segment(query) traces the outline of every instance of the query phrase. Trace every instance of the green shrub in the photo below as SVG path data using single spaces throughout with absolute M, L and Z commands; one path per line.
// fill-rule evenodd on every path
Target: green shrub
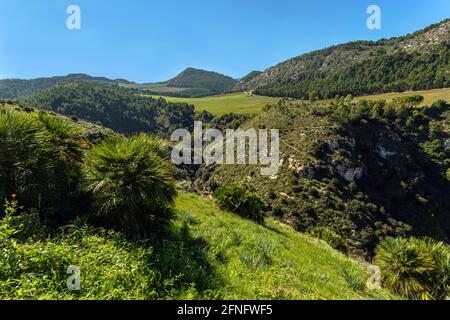
M 49 240 L 23 243 L 15 243 L 14 239 L 4 240 L 2 236 L 2 225 L 4 230 L 13 230 L 6 220 L 0 220 L 0 250 L 3 254 L 0 258 L 0 299 L 60 300 L 85 299 L 158 299 L 158 294 L 166 292 L 164 283 L 159 283 L 161 276 L 151 265 L 153 249 L 128 242 L 118 233 L 75 227 L 66 228 L 63 232 Z M 81 276 L 81 291 L 72 291 L 67 288 L 67 280 L 70 275 L 66 272 L 71 265 L 80 266 Z M 171 285 L 173 280 L 167 278 L 167 286 Z
M 242 217 L 255 221 L 259 223 L 264 223 L 264 213 L 265 205 L 261 199 L 256 195 L 250 192 L 244 188 L 236 185 L 230 185 L 218 189 L 214 192 L 215 197 L 218 201 L 221 208 L 236 213 Z
M 377 248 L 376 253 L 375 262 L 381 268 L 383 285 L 392 290 L 409 298 L 416 299 L 445 299 L 450 293 L 450 250 L 445 244 L 429 239 L 420 239 L 412 238 L 408 239 L 398 238 L 386 238 Z
M 103 141 L 86 154 L 83 165 L 84 181 L 84 190 L 91 193 L 96 212 L 110 226 L 119 228 L 126 232 L 140 237 L 151 227 L 159 228 L 170 219 L 171 213 L 168 207 L 173 205 L 176 195 L 175 182 L 173 178 L 172 165 L 168 158 L 168 150 L 163 141 L 155 137 L 143 134 L 129 138 L 115 138 Z
M 82 143 L 78 137 L 80 132 L 73 127 L 67 122 L 50 115 L 39 115 L 13 111 L 0 114 L 0 196 L 6 197 L 12 194 L 17 194 L 19 202 L 29 208 L 38 208 L 41 212 L 51 208 L 61 210 L 62 206 L 70 196 L 76 192 L 78 186 L 79 170 L 79 161 L 81 157 Z
M 413 95 L 409 96 L 406 96 L 402 97 L 394 98 L 394 103 L 397 103 L 403 105 L 417 105 L 423 102 L 424 101 L 424 97 L 421 95 Z
M 335 232 L 328 228 L 319 226 L 317 226 L 309 229 L 307 233 L 314 237 L 324 241 L 334 248 L 341 251 L 346 252 L 346 247 L 342 237 Z

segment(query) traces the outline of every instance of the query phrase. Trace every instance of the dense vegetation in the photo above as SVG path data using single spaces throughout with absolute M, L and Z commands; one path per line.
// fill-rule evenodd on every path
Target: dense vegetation
M 21 99 L 62 84 L 81 81 L 93 84 L 111 85 L 117 87 L 125 88 L 143 93 L 149 93 L 157 95 L 168 95 L 176 97 L 183 97 L 188 98 L 209 96 L 227 92 L 238 82 L 235 79 L 218 73 L 202 70 L 192 68 L 188 68 L 175 77 L 165 82 L 141 84 L 121 79 L 114 80 L 102 77 L 94 77 L 84 74 L 70 74 L 66 76 L 60 76 L 48 78 L 40 78 L 28 80 L 20 79 L 6 79 L 0 80 L 0 99 Z
M 215 72 L 206 71 L 192 68 L 188 68 L 174 78 L 170 80 L 165 83 L 170 87 L 177 87 L 193 89 L 202 89 L 209 93 L 204 95 L 212 95 L 216 94 L 221 93 L 229 89 L 237 83 L 237 81 L 231 77 L 225 76 Z
M 296 232 L 272 220 L 268 220 L 265 227 L 220 210 L 208 200 L 191 194 L 181 193 L 177 201 L 176 217 L 169 233 L 162 237 L 137 241 L 125 238 L 121 233 L 88 227 L 81 218 L 60 229 L 50 238 L 44 225 L 31 214 L 26 214 L 17 208 L 18 204 L 10 203 L 0 210 L 0 299 L 365 299 L 398 298 L 382 290 L 372 291 L 366 289 L 367 274 L 363 267 L 321 242 Z M 67 268 L 70 264 L 81 267 L 81 291 L 71 291 L 67 289 Z
M 108 138 L 93 146 L 83 136 L 82 129 L 77 122 L 70 122 L 62 117 L 8 104 L 1 107 L 0 120 L 2 160 L 1 164 L 0 257 L 0 299 L 166 299 L 170 298 L 237 299 L 278 299 L 323 298 L 334 299 L 391 297 L 383 291 L 371 292 L 365 288 L 366 273 L 361 266 L 321 243 L 270 220 L 263 226 L 220 210 L 208 200 L 182 193 L 178 199 L 176 208 L 169 209 L 176 196 L 164 145 L 159 139 L 143 135 L 127 138 L 117 136 Z M 81 266 L 81 291 L 67 290 L 67 268 L 72 265 Z M 71 200 L 72 215 L 68 216 L 60 203 L 66 199 Z M 165 214 L 173 211 L 176 218 L 171 224 Z M 36 179 L 42 172 L 48 175 L 46 179 Z M 142 232 L 147 223 L 151 226 Z
M 354 103 L 351 97 L 337 99 L 331 105 L 284 102 L 267 108 L 263 113 L 248 122 L 245 126 L 253 128 L 279 128 L 281 132 L 281 156 L 283 164 L 278 175 L 270 178 L 260 176 L 258 166 L 228 166 L 204 167 L 199 171 L 196 185 L 206 192 L 213 192 L 216 188 L 233 184 L 242 184 L 265 200 L 270 214 L 283 220 L 301 231 L 308 231 L 316 227 L 322 227 L 320 234 L 336 234 L 342 240 L 336 239 L 338 245 L 344 244 L 345 249 L 356 253 L 370 256 L 379 242 L 387 236 L 424 235 L 447 241 L 450 235 L 450 205 L 449 201 L 450 185 L 448 178 L 450 151 L 445 145 L 448 138 L 448 128 L 445 124 L 449 114 L 449 105 L 441 100 L 428 107 L 414 106 L 411 101 L 421 100 L 416 97 L 398 100 L 388 103 L 383 101 Z M 325 227 L 332 232 L 322 232 Z
M 176 196 L 175 183 L 167 145 L 162 140 L 143 134 L 128 138 L 117 137 L 103 141 L 92 148 L 83 161 L 83 187 L 86 192 L 92 194 L 93 205 L 97 213 L 107 225 L 119 227 L 128 234 L 137 237 L 143 236 L 149 229 L 158 230 L 170 221 L 172 216 L 169 206 L 173 205 Z
M 259 223 L 264 223 L 264 214 L 265 204 L 257 195 L 253 194 L 247 190 L 243 187 L 235 185 L 230 185 L 216 189 L 214 195 L 222 209 L 237 213 L 242 217 L 250 219 Z
M 180 128 L 192 128 L 195 113 L 193 106 L 182 103 L 169 103 L 164 100 L 141 96 L 128 89 L 115 86 L 94 84 L 85 82 L 74 82 L 56 86 L 25 99 L 24 103 L 29 106 L 51 111 L 70 116 L 75 116 L 93 122 L 122 133 L 130 133 L 145 132 L 158 134 L 162 136 L 169 136 L 173 130 Z
M 401 239 L 387 238 L 381 243 L 377 249 L 377 254 L 375 260 L 381 269 L 382 281 L 385 286 L 404 296 L 413 299 L 436 299 L 445 300 L 450 291 L 450 249 L 447 245 L 428 239 Z
M 175 194 L 173 173 L 165 145 L 160 139 L 143 134 L 127 138 L 116 135 L 104 137 L 94 145 L 84 135 L 82 125 L 59 116 L 11 103 L 3 105 L 0 113 L 1 153 L 1 190 L 2 208 L 0 215 L 0 298 L 9 299 L 234 299 L 326 299 L 397 298 L 383 290 L 370 291 L 366 286 L 368 275 L 362 266 L 334 250 L 322 241 L 315 240 L 273 220 L 262 215 L 266 207 L 259 197 L 258 183 L 251 193 L 246 182 L 240 186 L 227 186 L 215 192 L 220 206 L 236 211 L 237 215 L 219 210 L 213 202 L 191 194 L 180 193 L 174 207 Z M 409 298 L 426 298 L 441 299 L 448 294 L 445 259 L 445 245 L 433 243 L 433 247 L 444 249 L 430 252 L 435 262 L 426 274 L 404 273 L 397 279 L 398 269 L 386 267 L 399 256 L 382 245 L 375 251 L 385 274 L 383 280 L 386 287 Z M 407 113 L 415 109 L 400 105 L 393 112 L 390 105 L 382 106 L 386 117 L 395 115 L 395 123 L 400 127 L 424 126 L 422 130 L 439 140 L 443 138 L 438 127 L 440 118 L 448 109 L 448 105 L 441 101 L 413 116 Z M 350 124 L 373 121 L 374 115 L 380 113 L 380 102 L 352 105 L 349 100 L 341 99 L 331 108 L 316 106 L 308 111 L 314 116 Z M 310 223 L 309 234 L 326 241 L 343 251 L 352 248 L 340 232 L 324 225 Z M 81 291 L 67 290 L 67 267 L 71 265 L 81 266 Z M 266 109 L 264 116 L 284 122 L 283 114 L 292 119 L 294 109 L 283 103 Z M 375 218 L 373 205 L 361 202 L 371 198 L 357 195 L 353 201 L 352 214 L 369 214 L 368 219 Z M 439 145 L 427 145 L 423 148 L 437 166 L 445 167 Z M 419 295 L 401 290 L 414 280 L 422 285 Z M 266 199 L 270 209 L 275 211 L 277 194 L 273 192 Z M 384 234 L 397 234 L 397 230 L 376 230 L 378 239 L 382 239 Z M 423 227 L 432 226 L 434 220 L 443 222 L 446 216 L 437 214 Z M 410 268 L 409 260 L 399 260 L 396 266 Z M 335 183 L 345 191 L 351 190 L 341 181 Z M 332 222 L 348 223 L 342 215 Z M 42 172 L 49 175 L 46 180 L 37 179 Z M 430 286 L 430 279 L 439 279 L 438 285 Z M 445 205 L 435 194 L 436 205 Z M 418 102 L 420 97 L 401 100 Z M 357 227 L 353 230 L 359 235 L 364 231 Z M 215 121 L 206 112 L 202 117 Z M 416 122 L 406 124 L 411 116 Z M 359 218 L 358 224 L 368 223 Z M 316 155 L 325 152 L 319 148 Z M 410 139 L 422 139 L 420 135 Z
M 57 85 L 69 82 L 80 81 L 102 84 L 114 84 L 119 82 L 102 77 L 93 77 L 83 74 L 71 74 L 66 76 L 60 76 L 48 78 L 39 78 L 30 80 L 14 79 L 8 79 L 0 80 L 0 99 L 16 99 L 35 94 L 35 93 L 46 90 Z
M 259 94 L 307 99 L 311 92 L 320 92 L 320 97 L 333 98 L 337 95 L 375 93 L 386 92 L 390 90 L 426 89 L 448 87 L 448 48 L 450 41 L 450 20 L 448 19 L 406 36 L 376 41 L 354 41 L 311 52 L 288 60 L 270 68 L 259 74 L 255 74 L 248 78 L 240 81 L 234 91 L 253 91 Z
M 386 54 L 354 64 L 323 76 L 315 77 L 301 81 L 294 81 L 281 84 L 271 84 L 258 88 L 255 92 L 256 94 L 272 96 L 284 96 L 302 99 L 308 99 L 311 93 L 316 92 L 319 98 L 328 99 L 340 95 L 350 94 L 357 96 L 365 94 L 387 92 L 400 92 L 410 90 L 417 90 L 450 87 L 450 76 L 448 72 L 450 68 L 450 44 L 440 46 L 434 53 L 423 53 L 415 52 L 411 53 L 397 52 L 391 55 Z
M 175 77 L 165 82 L 153 84 L 140 85 L 136 86 L 134 85 L 130 86 L 142 89 L 147 93 L 158 95 L 167 95 L 172 97 L 195 98 L 214 95 L 226 92 L 232 88 L 237 82 L 237 80 L 227 76 L 214 72 L 191 68 L 188 68 Z
M 43 113 L 31 113 L 2 110 L 0 116 L 0 191 L 1 198 L 16 193 L 21 204 L 29 208 L 37 209 L 43 218 L 52 220 L 65 219 L 77 205 L 82 208 L 84 202 L 77 187 L 80 181 L 80 163 L 83 149 L 87 147 L 88 142 L 80 139 L 82 133 L 80 128 L 71 125 L 62 119 Z M 54 216 L 53 212 L 58 212 L 58 216 Z
M 220 74 L 189 68 L 168 82 L 141 85 L 125 81 L 79 75 L 31 80 L 0 80 L 0 98 L 19 98 L 22 103 L 0 100 L 0 299 L 343 299 L 378 298 L 445 299 L 450 296 L 450 105 L 442 99 L 432 103 L 419 94 L 397 96 L 389 100 L 355 100 L 352 95 L 446 87 L 450 85 L 449 20 L 402 38 L 352 42 L 313 52 L 290 60 L 264 72 L 254 72 L 240 80 L 236 88 L 249 92 L 199 99 L 159 98 L 150 98 L 142 93 L 163 92 L 182 97 L 197 97 L 229 91 L 238 81 Z M 206 128 L 275 128 L 281 131 L 280 171 L 272 177 L 260 176 L 260 166 L 172 166 L 164 138 L 177 128 L 192 129 L 193 120 L 201 120 Z M 368 275 L 362 264 L 349 259 L 346 255 L 357 256 L 380 266 L 383 290 L 372 291 L 367 288 Z M 80 291 L 69 291 L 66 285 L 69 265 L 81 266 L 82 285 Z M 253 96 L 257 93 L 306 99 L 311 102 Z M 197 192 L 210 199 L 178 191 L 175 186 Z M 194 106 L 182 101 L 194 102 L 202 111 L 195 114 Z M 258 115 L 231 113 L 263 111 Z

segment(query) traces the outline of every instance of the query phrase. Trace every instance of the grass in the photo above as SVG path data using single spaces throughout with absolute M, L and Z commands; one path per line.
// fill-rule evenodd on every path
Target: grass
M 198 98 L 180 98 L 160 96 L 170 102 L 182 102 L 194 105 L 198 111 L 206 110 L 216 115 L 220 115 L 231 112 L 240 114 L 257 113 L 261 111 L 263 107 L 269 104 L 273 104 L 279 101 L 279 98 L 251 95 L 244 92 L 236 93 Z
M 367 275 L 362 266 L 334 250 L 325 243 L 295 231 L 291 228 L 268 218 L 264 226 L 240 218 L 233 214 L 219 210 L 212 202 L 193 194 L 181 193 L 177 201 L 177 209 L 180 219 L 179 224 L 188 224 L 191 236 L 204 241 L 207 245 L 206 254 L 215 273 L 222 278 L 220 297 L 227 299 L 368 299 L 383 296 L 384 292 L 369 292 L 364 289 Z
M 45 234 L 39 239 L 31 238 L 27 241 L 8 238 L 9 225 L 0 219 L 0 247 L 4 253 L 0 259 L 0 299 L 254 299 L 373 299 L 396 298 L 384 291 L 369 291 L 364 287 L 368 276 L 363 266 L 332 249 L 325 243 L 296 232 L 291 228 L 269 219 L 264 226 L 240 218 L 233 214 L 219 210 L 213 201 L 180 191 L 176 204 L 176 218 L 170 232 L 163 237 L 142 242 L 129 241 L 117 233 L 91 229 L 84 227 L 71 227 L 49 240 Z M 81 291 L 69 291 L 66 286 L 68 276 L 65 271 L 70 264 L 81 267 Z
M 382 100 L 391 101 L 395 98 L 413 95 L 420 95 L 424 96 L 424 100 L 422 105 L 430 105 L 440 99 L 445 101 L 450 102 L 450 88 L 445 88 L 443 89 L 438 89 L 423 91 L 416 91 L 397 93 L 389 93 L 374 95 L 363 96 L 359 97 L 355 97 L 355 101 L 366 100 Z
M 220 115 L 231 112 L 240 114 L 255 113 L 261 112 L 264 106 L 278 102 L 280 98 L 262 96 L 250 95 L 244 92 L 236 93 L 199 98 L 180 98 L 165 96 L 153 96 L 157 98 L 161 97 L 171 102 L 182 102 L 194 105 L 198 111 L 204 110 L 208 111 L 216 115 Z M 420 91 L 396 93 L 390 93 L 357 97 L 355 97 L 355 101 L 366 100 L 385 100 L 390 101 L 394 98 L 417 94 L 424 96 L 424 101 L 422 105 L 430 105 L 440 99 L 450 102 L 450 88 L 449 88 L 424 91 Z
M 187 90 L 187 88 L 171 87 L 170 87 L 163 83 L 146 84 L 126 83 L 121 83 L 120 86 L 128 88 L 142 89 L 151 91 L 156 92 L 169 93 L 167 94 L 174 93 L 178 93 Z

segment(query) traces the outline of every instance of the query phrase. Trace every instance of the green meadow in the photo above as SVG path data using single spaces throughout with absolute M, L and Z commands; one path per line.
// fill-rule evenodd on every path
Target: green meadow
M 424 98 L 422 105 L 430 105 L 440 99 L 445 101 L 450 102 L 450 88 L 445 88 L 443 89 L 438 89 L 423 91 L 411 91 L 399 93 L 389 93 L 373 95 L 363 96 L 359 97 L 355 97 L 355 101 L 366 100 L 382 100 L 391 101 L 395 98 L 408 96 L 413 95 L 422 95 Z
M 252 95 L 246 92 L 235 93 L 200 98 L 184 98 L 164 96 L 152 96 L 155 98 L 163 98 L 170 102 L 182 102 L 194 105 L 198 111 L 204 110 L 208 111 L 216 115 L 220 115 L 231 112 L 240 114 L 257 113 L 261 112 L 262 108 L 268 104 L 272 104 L 278 102 L 281 98 Z M 413 91 L 398 93 L 389 93 L 356 97 L 355 96 L 355 101 L 366 100 L 382 100 L 391 101 L 395 98 L 411 95 L 420 95 L 424 96 L 424 100 L 423 105 L 429 105 L 440 99 L 447 101 L 450 101 L 450 88 L 445 88 L 443 89 L 439 89 L 424 91 Z
M 254 113 L 259 113 L 265 105 L 278 102 L 281 99 L 272 97 L 258 96 L 243 92 L 236 93 L 198 98 L 180 98 L 164 96 L 152 96 L 156 98 L 161 97 L 170 102 L 182 102 L 194 105 L 198 111 L 205 110 L 217 115 L 221 115 L 229 112 L 241 114 Z

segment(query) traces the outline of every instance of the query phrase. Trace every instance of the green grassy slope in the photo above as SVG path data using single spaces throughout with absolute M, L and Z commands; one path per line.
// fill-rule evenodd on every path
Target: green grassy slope
M 120 83 L 119 85 L 122 87 L 134 89 L 149 90 L 147 91 L 159 92 L 168 94 L 179 93 L 183 91 L 188 89 L 189 88 L 174 87 L 170 87 L 165 83 L 144 84 L 128 83 Z
M 219 210 L 212 202 L 192 194 L 181 193 L 177 202 L 177 209 L 180 219 L 178 225 L 188 223 L 192 237 L 203 239 L 209 249 L 207 255 L 217 275 L 221 275 L 222 280 L 220 295 L 226 299 L 368 299 L 382 296 L 387 297 L 384 292 L 372 293 L 364 289 L 367 276 L 364 267 L 334 250 L 323 242 L 309 237 L 277 222 L 269 219 L 264 227 L 242 219 L 233 214 Z
M 280 100 L 276 98 L 252 95 L 244 92 L 230 94 L 220 95 L 201 98 L 179 98 L 163 96 L 161 97 L 170 102 L 182 102 L 192 104 L 195 106 L 197 111 L 205 110 L 217 115 L 219 115 L 231 112 L 240 114 L 253 113 L 257 113 L 261 111 L 263 107 L 269 104 L 273 104 Z
M 355 98 L 356 101 L 365 100 L 385 100 L 388 102 L 392 101 L 395 98 L 408 96 L 415 95 L 421 95 L 425 98 L 421 105 L 430 105 L 440 99 L 446 101 L 450 101 L 450 88 L 445 88 L 443 89 L 438 89 L 423 91 L 415 91 L 403 92 L 399 93 L 397 92 L 381 94 L 356 97 Z
M 205 110 L 217 115 L 219 115 L 231 112 L 240 114 L 253 113 L 258 113 L 262 111 L 262 108 L 268 104 L 273 104 L 279 101 L 281 98 L 276 98 L 264 96 L 253 95 L 243 92 L 213 96 L 201 98 L 179 98 L 164 96 L 152 96 L 156 98 L 161 97 L 170 102 L 179 102 L 188 103 L 194 105 L 198 111 Z M 430 105 L 440 99 L 447 101 L 450 101 L 450 88 L 445 88 L 443 89 L 439 89 L 423 91 L 396 92 L 383 94 L 355 97 L 354 101 L 367 100 L 382 100 L 391 101 L 395 98 L 413 95 L 420 95 L 424 96 L 424 102 L 420 105 Z
M 23 233 L 19 231 L 17 241 L 5 236 L 12 225 L 0 220 L 0 233 L 1 247 L 6 254 L 0 258 L 0 299 L 379 299 L 396 297 L 384 291 L 368 291 L 365 287 L 367 276 L 363 266 L 337 252 L 323 242 L 311 238 L 269 219 L 264 227 L 230 213 L 219 210 L 212 201 L 193 194 L 180 192 L 175 209 L 176 217 L 170 233 L 156 241 L 133 242 L 125 239 L 117 233 L 88 229 L 78 222 L 78 227 L 66 227 L 62 233 L 49 239 L 45 232 L 40 236 L 35 231 L 29 240 L 23 240 Z M 66 285 L 67 277 L 66 270 L 70 264 L 81 267 L 81 291 L 68 291 Z M 17 228 L 21 223 L 12 223 Z

